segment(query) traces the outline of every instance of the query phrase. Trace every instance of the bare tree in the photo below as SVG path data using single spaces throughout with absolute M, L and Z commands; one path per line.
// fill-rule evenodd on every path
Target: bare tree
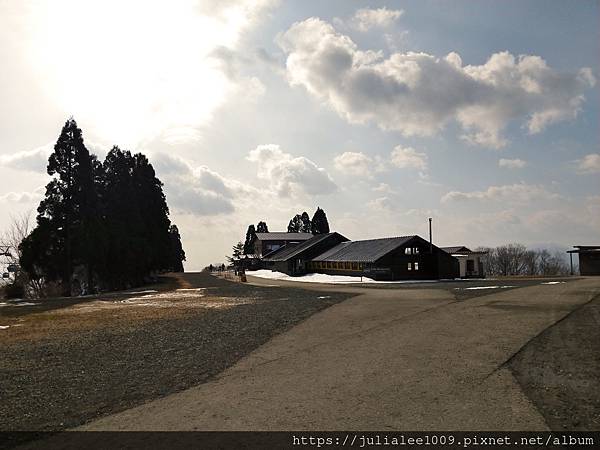
M 525 275 L 533 276 L 538 274 L 538 266 L 539 252 L 532 250 L 527 250 L 523 255 L 523 269 Z
M 0 236 L 0 246 L 7 247 L 9 256 L 5 256 L 9 264 L 13 266 L 16 270 L 14 273 L 14 284 L 19 284 L 25 289 L 25 293 L 38 297 L 43 296 L 44 286 L 44 279 L 30 279 L 27 274 L 19 269 L 19 263 L 21 256 L 21 251 L 19 247 L 24 238 L 28 236 L 31 231 L 31 222 L 32 212 L 29 211 L 16 216 L 11 216 L 9 226 Z

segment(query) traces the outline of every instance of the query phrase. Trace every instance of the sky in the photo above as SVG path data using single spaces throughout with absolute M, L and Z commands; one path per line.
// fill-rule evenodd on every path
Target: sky
M 0 230 L 8 228 L 12 217 L 35 212 L 49 179 L 44 167 L 66 119 L 72 115 L 82 129 L 87 148 L 102 158 L 113 145 L 147 154 L 164 186 L 172 222 L 178 224 L 187 256 L 186 270 L 198 270 L 210 263 L 222 262 L 238 240 L 243 240 L 248 225 L 266 221 L 271 231 L 284 231 L 291 217 L 306 210 L 311 216 L 318 206 L 326 211 L 332 229 L 353 240 L 416 234 L 428 237 L 428 217 L 433 217 L 433 240 L 436 245 L 492 246 L 515 242 L 534 247 L 600 244 L 599 1 L 482 1 L 220 0 L 127 1 L 115 0 L 0 0 L 0 185 Z

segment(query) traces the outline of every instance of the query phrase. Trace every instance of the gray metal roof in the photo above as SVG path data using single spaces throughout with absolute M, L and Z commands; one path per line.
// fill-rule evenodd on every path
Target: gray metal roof
M 337 234 L 344 239 L 348 239 L 336 232 L 330 232 L 332 233 L 319 234 L 315 235 L 310 239 L 299 244 L 284 248 L 278 251 L 274 252 L 272 256 L 268 256 L 263 259 L 269 261 L 285 261 L 298 255 L 305 250 L 309 249 L 315 245 L 331 236 Z
M 314 258 L 313 261 L 364 262 L 374 262 L 381 258 L 390 252 L 403 245 L 417 236 L 407 236 L 356 241 L 343 242 L 330 250 Z
M 472 252 L 469 248 L 462 246 L 453 246 L 449 247 L 439 247 L 447 253 L 452 254 L 468 253 L 472 253 Z
M 304 241 L 313 238 L 314 235 L 311 233 L 299 233 L 277 232 L 271 232 L 267 233 L 256 233 L 258 240 L 264 241 L 273 240 L 300 241 Z

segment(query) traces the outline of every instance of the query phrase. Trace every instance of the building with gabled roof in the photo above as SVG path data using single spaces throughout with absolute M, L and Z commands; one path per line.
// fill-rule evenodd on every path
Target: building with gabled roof
M 256 238 L 254 242 L 254 251 L 252 253 L 260 257 L 264 257 L 284 246 L 293 246 L 310 239 L 313 237 L 313 233 L 300 233 L 278 232 L 270 232 L 266 233 L 256 233 Z
M 452 246 L 448 247 L 441 247 L 445 252 L 458 259 L 460 278 L 485 278 L 485 268 L 484 259 L 488 252 L 482 251 L 473 251 L 464 246 Z
M 312 259 L 307 265 L 307 271 L 320 273 L 359 276 L 364 276 L 378 280 L 408 280 L 431 279 L 448 279 L 458 277 L 459 267 L 458 260 L 418 235 L 407 236 L 342 242 Z
M 340 243 L 348 241 L 346 237 L 336 232 L 330 233 L 318 234 L 303 242 L 295 245 L 287 245 L 275 251 L 263 258 L 263 266 L 290 275 L 299 275 L 307 273 L 307 262 L 311 261 L 314 257 L 335 246 Z

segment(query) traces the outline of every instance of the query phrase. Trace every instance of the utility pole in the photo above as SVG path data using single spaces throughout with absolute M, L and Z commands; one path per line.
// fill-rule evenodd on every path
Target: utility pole
M 432 235 L 432 218 L 429 218 L 429 237 L 430 249 L 430 253 L 433 253 Z

